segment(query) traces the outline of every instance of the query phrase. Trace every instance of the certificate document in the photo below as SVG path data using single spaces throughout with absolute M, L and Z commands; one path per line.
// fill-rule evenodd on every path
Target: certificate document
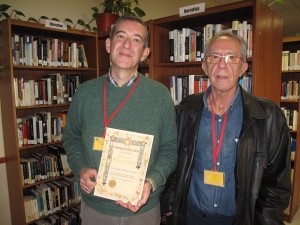
M 134 205 L 140 200 L 143 188 L 151 151 L 154 136 L 140 133 L 132 132 L 111 128 L 107 128 L 105 138 L 102 155 L 100 163 L 94 195 L 113 200 L 121 200 L 126 203 L 129 201 Z

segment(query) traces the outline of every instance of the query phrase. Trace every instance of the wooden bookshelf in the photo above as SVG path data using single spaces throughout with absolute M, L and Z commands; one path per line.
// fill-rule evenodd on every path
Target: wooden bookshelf
M 4 66 L 3 71 L 0 75 L 0 86 L 1 106 L 3 121 L 3 129 L 5 153 L 5 159 L 7 170 L 8 185 L 12 224 L 17 225 L 26 224 L 24 204 L 24 195 L 25 189 L 35 188 L 35 184 L 25 185 L 22 184 L 22 173 L 20 163 L 20 158 L 30 157 L 34 152 L 47 153 L 47 146 L 61 144 L 61 141 L 54 141 L 49 143 L 39 144 L 35 144 L 24 147 L 19 147 L 18 133 L 16 118 L 29 116 L 42 111 L 49 111 L 53 115 L 69 108 L 69 104 L 42 105 L 20 106 L 16 107 L 15 101 L 14 82 L 14 78 L 20 78 L 36 80 L 41 79 L 42 77 L 52 73 L 59 73 L 63 75 L 80 74 L 83 82 L 99 76 L 98 65 L 98 37 L 97 33 L 71 29 L 67 30 L 62 30 L 47 28 L 42 24 L 9 19 L 0 22 L 0 30 L 1 28 L 0 41 L 1 45 L 0 50 L 0 61 L 2 66 Z M 12 38 L 15 33 L 21 35 L 25 34 L 44 39 L 56 39 L 63 40 L 67 42 L 75 42 L 79 44 L 83 44 L 88 62 L 88 68 L 77 68 L 58 66 L 48 66 L 14 65 L 13 60 L 12 44 L 13 44 Z M 54 179 L 49 179 L 38 183 L 45 183 Z
M 150 77 L 155 80 L 159 81 L 169 87 L 169 80 L 172 75 L 204 74 L 201 68 L 201 62 L 181 62 L 177 63 L 169 62 L 169 31 L 173 29 L 180 29 L 188 27 L 194 29 L 201 28 L 210 23 L 215 24 L 220 23 L 229 27 L 234 19 L 241 21 L 245 20 L 253 26 L 253 57 L 248 59 L 249 67 L 249 71 L 253 73 L 252 92 L 257 96 L 261 96 L 269 98 L 279 105 L 281 95 L 277 92 L 280 88 L 280 80 L 281 68 L 281 45 L 283 29 L 283 23 L 282 18 L 278 16 L 260 0 L 255 1 L 241 1 L 209 8 L 205 9 L 205 12 L 183 17 L 176 15 L 153 20 L 153 53 L 151 57 L 153 68 L 150 73 Z
M 296 138 L 296 150 L 293 154 L 293 158 L 291 167 L 292 167 L 293 171 L 292 178 L 291 176 L 292 182 L 292 193 L 289 207 L 286 211 L 286 220 L 291 223 L 293 219 L 299 208 L 300 204 L 300 146 L 300 134 L 299 130 L 300 126 L 300 117 L 299 112 L 300 106 L 299 99 L 294 100 L 281 100 L 280 105 L 281 107 L 285 107 L 288 109 L 298 110 L 298 117 L 297 130 L 291 131 L 291 137 Z M 287 37 L 283 38 L 282 43 L 282 51 L 287 50 L 293 53 L 300 49 L 300 36 L 296 36 L 294 37 Z M 287 82 L 292 80 L 295 81 L 300 82 L 300 70 L 283 70 L 282 72 L 281 79 L 282 83 L 283 81 Z

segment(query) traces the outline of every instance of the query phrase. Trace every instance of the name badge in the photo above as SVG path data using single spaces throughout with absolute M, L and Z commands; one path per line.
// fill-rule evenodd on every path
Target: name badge
M 204 170 L 204 184 L 207 184 L 220 187 L 224 187 L 225 185 L 225 174 L 222 172 L 206 170 Z
M 102 137 L 94 137 L 93 150 L 100 151 L 102 151 L 103 150 L 104 142 L 105 139 Z

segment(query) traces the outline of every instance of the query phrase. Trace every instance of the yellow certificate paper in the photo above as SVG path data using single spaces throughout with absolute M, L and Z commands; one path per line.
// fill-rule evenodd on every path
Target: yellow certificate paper
M 106 133 L 97 179 L 97 183 L 95 188 L 94 195 L 113 200 L 121 200 L 126 203 L 129 201 L 134 205 L 140 200 L 144 183 L 148 165 L 153 141 L 154 136 L 140 133 L 132 132 L 111 128 L 107 128 Z

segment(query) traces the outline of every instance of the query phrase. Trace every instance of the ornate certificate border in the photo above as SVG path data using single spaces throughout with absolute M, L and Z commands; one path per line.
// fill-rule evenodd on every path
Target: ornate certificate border
M 110 128 L 107 128 L 106 133 L 102 155 L 97 178 L 97 184 L 95 188 L 94 195 L 113 200 L 121 200 L 124 202 L 130 201 L 135 206 L 141 197 L 143 187 L 148 166 L 153 140 L 154 136 L 140 133 L 133 132 Z

